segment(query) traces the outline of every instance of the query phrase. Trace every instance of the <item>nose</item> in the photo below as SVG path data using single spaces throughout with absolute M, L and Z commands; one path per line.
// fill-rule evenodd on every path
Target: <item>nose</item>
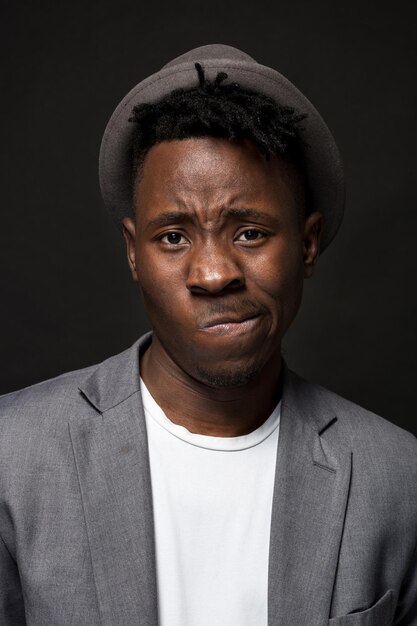
M 212 242 L 206 246 L 202 245 L 195 248 L 191 254 L 188 275 L 186 283 L 187 289 L 193 293 L 200 294 L 218 294 L 225 290 L 233 289 L 237 289 L 243 286 L 245 282 L 243 272 L 233 254 L 227 247 Z

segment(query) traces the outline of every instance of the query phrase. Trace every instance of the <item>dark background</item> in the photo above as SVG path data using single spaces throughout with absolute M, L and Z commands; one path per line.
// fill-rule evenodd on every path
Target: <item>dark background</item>
M 1 2 L 1 53 L 4 64 L 1 94 L 2 142 L 0 241 L 0 319 L 1 369 L 0 394 L 101 360 L 129 346 L 147 327 L 135 284 L 131 282 L 122 239 L 102 206 L 97 179 L 97 159 L 102 132 L 115 106 L 131 87 L 174 57 L 195 46 L 219 42 L 240 47 L 262 63 L 273 66 L 293 81 L 318 108 L 334 133 L 345 161 L 348 187 L 346 217 L 338 236 L 320 260 L 315 278 L 307 282 L 303 306 L 286 340 L 285 355 L 290 367 L 417 434 L 415 415 L 416 337 L 416 143 L 416 3 L 310 1 L 170 3 L 120 1 L 24 2 Z

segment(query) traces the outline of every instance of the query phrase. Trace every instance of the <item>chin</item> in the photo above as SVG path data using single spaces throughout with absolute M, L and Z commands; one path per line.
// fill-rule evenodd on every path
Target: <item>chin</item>
M 249 364 L 244 366 L 225 369 L 215 368 L 210 368 L 199 365 L 197 367 L 197 374 L 196 378 L 202 383 L 213 388 L 231 388 L 244 386 L 258 375 L 262 369 L 262 364 Z

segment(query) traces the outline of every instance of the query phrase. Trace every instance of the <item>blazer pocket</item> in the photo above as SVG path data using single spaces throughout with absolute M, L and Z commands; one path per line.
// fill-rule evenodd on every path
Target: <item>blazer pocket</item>
M 332 618 L 330 618 L 328 622 L 329 626 L 391 626 L 393 622 L 394 608 L 394 597 L 393 590 L 390 589 L 375 603 L 369 608 L 363 611 L 351 613 L 346 615 Z

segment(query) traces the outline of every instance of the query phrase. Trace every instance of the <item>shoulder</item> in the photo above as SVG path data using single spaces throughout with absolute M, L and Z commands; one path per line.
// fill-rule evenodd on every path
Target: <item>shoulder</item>
M 8 394 L 0 396 L 0 466 L 13 465 L 23 458 L 36 458 L 40 461 L 51 447 L 66 447 L 68 442 L 68 421 L 72 416 L 79 415 L 87 416 L 98 413 L 85 400 L 82 396 L 79 388 L 92 372 L 96 366 L 92 366 L 70 372 Z
M 50 418 L 53 410 L 55 418 L 74 407 L 78 404 L 79 388 L 97 366 L 93 365 L 82 369 L 72 371 L 10 393 L 0 396 L 0 429 L 8 421 L 12 419 L 14 421 L 27 418 L 32 420 L 35 414 L 44 419 Z
M 350 459 L 349 506 L 347 512 L 347 526 L 351 535 L 376 532 L 396 539 L 390 544 L 399 550 L 413 551 L 416 540 L 417 516 L 417 440 L 415 436 L 380 416 L 320 386 L 306 381 L 291 372 L 289 378 L 289 407 L 292 419 L 302 419 L 304 428 L 313 428 L 319 436 L 313 440 L 331 466 L 337 468 L 342 459 Z
M 298 396 L 305 411 L 310 417 L 319 432 L 324 429 L 321 437 L 322 445 L 338 449 L 351 450 L 356 478 L 363 485 L 369 485 L 369 488 L 381 487 L 381 492 L 396 494 L 398 498 L 408 499 L 414 508 L 417 500 L 417 439 L 414 435 L 384 418 L 319 385 L 308 382 L 291 372 L 290 376 L 294 394 Z
M 320 423 L 323 414 L 336 421 L 338 436 L 356 449 L 374 447 L 390 448 L 395 450 L 399 448 L 410 453 L 417 462 L 417 439 L 413 434 L 391 422 L 385 418 L 317 384 L 308 382 L 293 372 L 289 372 L 293 393 L 298 396 L 304 407 L 305 411 L 309 412 L 315 422 Z
M 351 451 L 357 477 L 364 483 L 368 481 L 370 485 L 381 484 L 392 493 L 396 490 L 417 501 L 417 437 L 386 419 L 323 387 L 306 381 L 290 371 L 291 396 L 296 399 L 294 403 L 319 433 L 322 445 L 341 450 Z
M 78 387 L 95 367 L 86 368 L 70 372 L 0 397 L 0 494 L 0 505 L 4 499 L 10 503 L 30 499 L 31 490 L 41 491 L 41 486 L 59 481 L 65 476 L 64 483 L 72 474 L 72 450 L 68 422 L 75 415 L 88 417 L 98 413 L 82 398 Z
M 9 458 L 13 450 L 31 450 L 37 445 L 42 449 L 54 440 L 56 444 L 68 440 L 68 422 L 74 419 L 84 419 L 98 416 L 136 391 L 139 385 L 138 356 L 138 349 L 148 341 L 148 335 L 144 335 L 124 351 L 109 357 L 103 361 L 85 368 L 72 371 L 0 397 L 0 464 L 2 460 L 2 450 Z

